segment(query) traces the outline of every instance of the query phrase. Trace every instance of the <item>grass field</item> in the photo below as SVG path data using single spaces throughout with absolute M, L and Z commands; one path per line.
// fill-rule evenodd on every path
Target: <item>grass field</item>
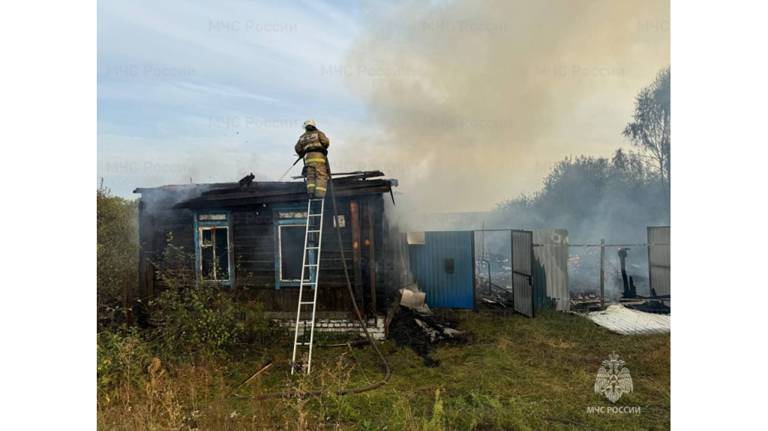
M 228 360 L 209 361 L 202 364 L 153 364 L 148 372 L 98 394 L 98 421 L 100 429 L 199 429 L 204 430 L 283 429 L 458 430 L 485 429 L 669 429 L 670 419 L 670 336 L 664 335 L 630 337 L 615 335 L 578 316 L 550 312 L 533 319 L 516 316 L 496 316 L 483 313 L 454 312 L 450 315 L 460 321 L 459 328 L 473 333 L 469 344 L 441 346 L 431 355 L 442 363 L 436 368 L 427 368 L 415 353 L 390 341 L 381 345 L 394 373 L 388 385 L 363 394 L 339 397 L 332 392 L 340 387 L 361 385 L 377 381 L 383 375 L 370 345 L 360 348 L 317 348 L 311 377 L 289 376 L 290 339 L 277 339 L 269 349 L 255 347 Z M 596 373 L 602 362 L 612 352 L 619 354 L 631 372 L 635 389 L 613 404 L 593 391 Z M 308 399 L 253 400 L 246 397 L 289 389 L 322 389 L 325 395 Z M 234 397 L 231 392 L 270 358 L 275 365 L 237 392 L 244 398 Z M 631 406 L 631 412 L 588 412 L 589 407 Z

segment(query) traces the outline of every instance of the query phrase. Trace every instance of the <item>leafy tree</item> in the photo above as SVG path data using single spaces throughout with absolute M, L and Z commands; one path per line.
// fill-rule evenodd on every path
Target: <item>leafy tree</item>
M 112 307 L 128 302 L 127 296 L 137 282 L 138 254 L 137 202 L 110 195 L 109 190 L 103 187 L 97 190 L 97 302 L 100 309 L 104 307 Z
M 668 183 L 670 176 L 670 68 L 668 67 L 659 72 L 654 82 L 647 87 L 642 89 L 635 100 L 635 110 L 632 121 L 628 123 L 623 131 L 623 135 L 629 139 L 634 145 L 640 148 L 651 157 L 658 170 L 662 183 Z

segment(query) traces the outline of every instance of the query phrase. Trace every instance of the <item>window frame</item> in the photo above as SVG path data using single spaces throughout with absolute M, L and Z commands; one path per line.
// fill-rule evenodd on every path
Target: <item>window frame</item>
M 229 211 L 211 211 L 209 212 L 199 212 L 195 213 L 194 233 L 195 253 L 195 271 L 197 282 L 200 283 L 219 285 L 230 287 L 234 286 L 235 278 L 233 244 L 233 232 L 231 224 L 231 215 Z M 227 262 L 228 266 L 226 279 L 203 279 L 202 272 L 202 256 L 203 248 L 202 239 L 204 230 L 212 230 L 213 249 L 214 263 L 216 258 L 215 231 L 218 229 L 226 229 L 227 247 Z M 220 276 L 216 272 L 216 277 Z
M 301 228 L 306 234 L 306 223 L 302 224 L 289 224 L 278 224 L 277 228 L 278 230 L 278 255 L 277 255 L 280 260 L 280 264 L 278 266 L 278 279 L 281 285 L 288 286 L 299 286 L 301 282 L 300 278 L 294 279 L 286 279 L 283 277 L 282 264 L 282 229 L 290 227 L 291 228 Z M 309 275 L 307 274 L 306 280 L 309 281 Z M 301 247 L 303 251 L 303 243 Z
M 282 280 L 282 236 L 281 231 L 282 227 L 300 227 L 306 229 L 307 217 L 307 204 L 303 202 L 292 204 L 284 204 L 273 209 L 275 248 L 275 289 L 279 290 L 282 287 L 299 287 L 301 283 L 301 279 L 289 280 Z M 303 252 L 303 242 L 301 246 Z

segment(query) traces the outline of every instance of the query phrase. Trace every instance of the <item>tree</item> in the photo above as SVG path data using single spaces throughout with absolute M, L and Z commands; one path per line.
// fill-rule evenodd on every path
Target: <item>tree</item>
M 569 157 L 555 164 L 545 178 L 541 189 L 532 195 L 526 195 L 502 203 L 488 219 L 491 226 L 531 229 L 566 228 L 574 242 L 593 241 L 600 238 L 605 238 L 610 241 L 644 241 L 647 225 L 665 225 L 669 223 L 669 210 L 668 187 L 660 182 L 658 173 L 647 163 L 647 159 L 637 152 L 618 149 L 611 158 L 585 156 Z
M 659 72 L 653 83 L 640 91 L 635 100 L 635 109 L 632 121 L 628 123 L 623 131 L 623 135 L 644 152 L 650 156 L 658 170 L 663 185 L 669 182 L 670 176 L 670 66 Z
M 97 190 L 97 304 L 101 307 L 113 307 L 120 304 L 127 305 L 129 295 L 135 288 L 138 278 L 138 253 L 137 200 L 128 200 L 111 195 L 108 189 L 102 187 Z

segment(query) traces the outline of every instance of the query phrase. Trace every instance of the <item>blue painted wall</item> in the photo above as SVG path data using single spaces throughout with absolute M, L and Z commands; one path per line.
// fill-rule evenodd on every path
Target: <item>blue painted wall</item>
M 426 301 L 431 308 L 451 308 L 474 309 L 474 233 L 470 231 L 451 231 L 449 232 L 425 232 L 425 245 L 409 245 L 410 265 L 415 281 L 426 294 Z M 453 269 L 452 273 L 447 270 L 445 261 L 449 259 L 453 259 Z

